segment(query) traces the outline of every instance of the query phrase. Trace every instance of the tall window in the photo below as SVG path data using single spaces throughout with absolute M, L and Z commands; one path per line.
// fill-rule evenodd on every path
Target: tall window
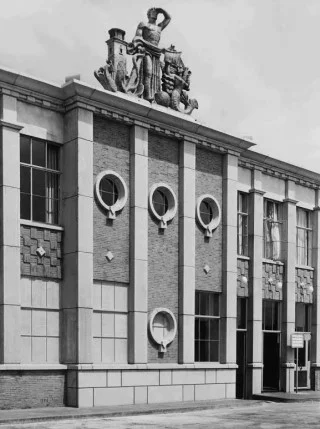
M 20 217 L 23 219 L 54 224 L 58 224 L 59 184 L 59 151 L 58 147 L 45 141 L 28 137 L 22 135 L 20 141 Z
M 277 260 L 281 259 L 281 252 L 282 218 L 281 207 L 280 203 L 269 200 L 265 200 L 264 203 L 264 257 L 273 260 Z
M 296 303 L 295 320 L 295 331 L 300 332 L 311 332 L 311 318 L 312 304 L 308 304 L 302 303 L 298 302 L 300 303 Z
M 265 331 L 280 331 L 281 329 L 281 302 L 273 300 L 268 300 L 264 299 L 262 303 L 263 314 L 262 317 L 262 329 Z
M 238 209 L 237 207 L 238 215 L 238 251 L 238 255 L 243 255 L 248 256 L 248 198 L 247 194 L 238 191 Z
M 297 215 L 296 246 L 296 261 L 298 265 L 305 265 L 312 266 L 312 231 L 311 216 L 311 212 L 301 208 L 297 208 Z
M 208 361 L 215 362 L 219 362 L 220 344 L 220 298 L 218 293 L 196 291 L 195 300 L 195 361 L 202 362 Z

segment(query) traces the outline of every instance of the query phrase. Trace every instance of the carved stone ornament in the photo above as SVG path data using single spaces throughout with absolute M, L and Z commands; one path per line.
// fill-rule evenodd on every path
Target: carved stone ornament
M 104 89 L 114 92 L 120 91 L 127 94 L 131 94 L 144 99 L 189 115 L 193 110 L 198 108 L 198 102 L 194 99 L 189 99 L 187 92 L 190 88 L 190 81 L 191 71 L 184 64 L 181 58 L 181 52 L 176 51 L 173 45 L 166 49 L 159 48 L 161 33 L 171 21 L 170 15 L 161 8 L 152 8 L 147 11 L 148 22 L 141 22 L 138 26 L 134 37 L 131 43 L 125 42 L 125 31 L 115 28 L 109 30 L 110 39 L 106 42 L 108 46 L 108 58 L 105 64 L 93 73 Z M 127 69 L 127 55 L 132 56 L 132 68 L 129 75 Z M 164 18 L 162 22 L 157 23 L 158 14 L 162 14 Z

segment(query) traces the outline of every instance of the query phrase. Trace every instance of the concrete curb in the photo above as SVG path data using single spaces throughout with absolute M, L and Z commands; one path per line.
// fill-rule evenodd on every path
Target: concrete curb
M 32 423 L 59 420 L 90 419 L 102 418 L 107 419 L 117 417 L 154 414 L 181 413 L 210 409 L 233 408 L 244 406 L 246 407 L 258 405 L 266 401 L 248 400 L 218 400 L 213 402 L 203 401 L 188 403 L 183 403 L 175 404 L 169 403 L 150 405 L 137 406 L 137 405 L 125 407 L 121 406 L 113 407 L 100 407 L 83 409 L 71 408 L 49 408 L 33 409 L 11 410 L 0 410 L 0 426 L 5 424 Z

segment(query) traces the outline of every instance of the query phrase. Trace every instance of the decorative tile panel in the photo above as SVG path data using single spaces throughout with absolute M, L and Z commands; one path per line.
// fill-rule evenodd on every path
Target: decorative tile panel
M 248 297 L 249 293 L 248 289 L 249 275 L 249 260 L 245 260 L 238 258 L 237 263 L 237 295 L 241 297 Z
M 279 264 L 263 263 L 262 282 L 262 294 L 264 299 L 283 300 L 283 294 L 282 292 L 284 280 L 284 266 Z
M 300 268 L 296 268 L 295 291 L 296 302 L 309 303 L 313 303 L 313 279 L 314 275 L 313 270 L 306 269 Z
M 62 275 L 61 269 L 62 265 L 62 232 L 43 228 L 21 225 L 21 274 L 25 276 L 40 277 L 44 278 L 61 279 Z M 43 249 L 44 253 L 39 251 L 38 249 Z

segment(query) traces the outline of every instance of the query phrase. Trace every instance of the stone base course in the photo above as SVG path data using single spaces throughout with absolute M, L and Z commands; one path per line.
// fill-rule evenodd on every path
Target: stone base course
M 235 385 L 236 369 L 176 369 L 124 370 L 91 370 L 85 371 L 69 370 L 67 380 L 67 405 L 78 407 L 89 407 L 138 404 L 150 404 L 170 402 L 209 400 L 231 398 L 235 398 Z

